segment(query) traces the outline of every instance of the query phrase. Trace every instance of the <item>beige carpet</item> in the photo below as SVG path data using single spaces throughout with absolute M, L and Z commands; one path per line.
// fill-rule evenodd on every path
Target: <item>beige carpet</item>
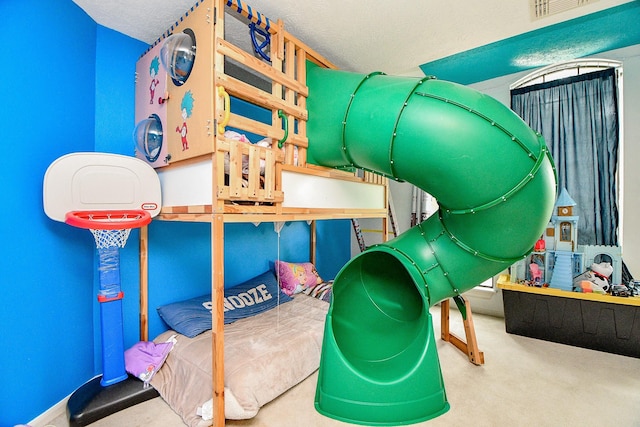
M 446 414 L 432 420 L 414 425 L 422 427 L 455 426 L 578 426 L 582 427 L 597 426 L 640 427 L 640 359 L 621 356 L 507 334 L 504 327 L 504 319 L 474 314 L 475 326 L 479 345 L 485 356 L 485 364 L 481 366 L 472 365 L 464 354 L 449 344 L 438 339 L 437 344 L 448 398 L 451 408 Z M 316 378 L 315 374 L 304 382 L 264 407 L 253 420 L 228 421 L 226 426 L 279 427 L 342 427 L 350 425 L 318 415 L 313 406 Z M 147 426 L 162 427 L 179 427 L 184 425 L 181 420 L 159 397 L 101 420 L 91 425 L 97 427 Z M 451 331 L 464 337 L 459 314 L 452 308 L 451 317 Z M 432 308 L 436 337 L 440 336 L 440 307 Z M 49 424 L 58 427 L 69 426 L 62 415 Z

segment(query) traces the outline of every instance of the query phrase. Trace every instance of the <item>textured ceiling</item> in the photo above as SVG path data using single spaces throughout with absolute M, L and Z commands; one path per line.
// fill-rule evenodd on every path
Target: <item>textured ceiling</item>
M 282 19 L 285 23 L 285 28 L 342 69 L 360 72 L 380 71 L 398 75 L 423 75 L 420 65 L 573 18 L 629 2 L 629 0 L 602 0 L 536 21 L 530 19 L 529 0 L 444 1 L 428 0 L 399 0 L 393 3 L 386 0 L 369 0 L 365 2 L 344 0 L 249 0 L 249 6 L 273 20 Z M 197 0 L 72 0 L 99 24 L 150 44 L 169 28 Z

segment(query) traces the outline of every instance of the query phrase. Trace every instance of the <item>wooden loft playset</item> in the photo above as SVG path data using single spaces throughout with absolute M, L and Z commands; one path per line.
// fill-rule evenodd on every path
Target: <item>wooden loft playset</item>
M 205 222 L 211 224 L 211 333 L 198 335 L 210 339 L 212 384 L 211 421 L 216 427 L 225 425 L 225 411 L 237 400 L 225 386 L 225 353 L 233 325 L 224 328 L 224 224 L 232 222 L 274 222 L 349 218 L 380 218 L 387 238 L 388 177 L 411 182 L 434 195 L 440 203 L 440 211 L 392 241 L 377 245 L 350 260 L 337 276 L 332 288 L 336 296 L 321 323 L 324 329 L 315 408 L 325 416 L 361 424 L 396 425 L 428 420 L 449 410 L 433 336 L 430 306 L 453 297 L 464 316 L 468 345 L 448 332 L 448 302 L 444 306 L 443 338 L 467 353 L 472 363 L 483 363 L 473 332 L 470 309 L 461 294 L 525 256 L 546 225 L 555 196 L 555 174 L 545 142 L 504 105 L 469 88 L 431 78 L 393 77 L 377 72 L 366 75 L 337 71 L 334 65 L 285 30 L 283 21 L 272 21 L 239 0 L 205 0 L 197 3 L 143 54 L 136 65 L 136 155 L 156 169 L 162 188 L 162 208 L 157 218 L 166 221 Z M 141 337 L 148 340 L 148 240 L 146 227 L 140 229 L 141 297 Z M 183 400 L 185 388 L 173 392 Z M 523 230 L 514 237 L 512 229 Z
M 315 220 L 347 218 L 380 218 L 387 235 L 388 179 L 370 172 L 329 168 L 310 163 L 308 159 L 306 70 L 309 62 L 334 70 L 334 65 L 286 31 L 283 22 L 271 20 L 240 1 L 209 0 L 198 2 L 143 54 L 136 64 L 136 155 L 156 169 L 162 185 L 162 208 L 157 219 L 167 221 L 207 222 L 211 224 L 212 313 L 213 425 L 222 426 L 225 422 L 225 367 L 224 292 L 224 224 L 231 222 L 256 222 L 311 221 L 311 262 L 315 261 Z M 148 340 L 148 230 L 144 227 L 140 231 L 141 291 L 140 327 L 142 340 Z
M 213 321 L 214 375 L 213 386 L 215 425 L 224 424 L 224 364 L 223 353 L 214 349 L 224 347 L 222 308 L 224 277 L 222 252 L 225 222 L 256 222 L 350 218 L 381 218 L 383 226 L 383 236 L 387 235 L 388 178 L 366 171 L 341 171 L 312 164 L 307 161 L 307 96 L 306 75 L 307 61 L 333 70 L 335 66 L 286 31 L 281 21 L 274 22 L 236 1 L 215 1 L 198 3 L 141 57 L 136 66 L 136 120 L 137 156 L 155 167 L 162 183 L 163 199 L 159 220 L 211 222 L 212 293 L 217 315 Z M 442 338 L 457 345 L 476 364 L 483 363 L 475 338 L 470 309 L 467 305 L 464 322 L 468 344 L 449 332 L 448 321 L 442 324 Z M 141 339 L 148 339 L 148 313 L 147 230 L 144 226 L 141 231 Z M 236 46 L 225 33 L 248 33 L 253 45 L 250 50 Z M 242 113 L 233 112 L 234 101 L 246 109 Z M 254 137 L 253 144 L 247 142 L 246 133 Z M 315 256 L 312 236 L 311 260 Z M 238 31 L 238 21 L 246 28 Z M 255 144 L 259 138 L 267 144 Z

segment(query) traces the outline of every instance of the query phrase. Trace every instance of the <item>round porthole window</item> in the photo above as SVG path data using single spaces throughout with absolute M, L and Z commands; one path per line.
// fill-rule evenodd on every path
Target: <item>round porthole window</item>
M 161 49 L 160 56 L 163 65 L 171 77 L 174 84 L 180 86 L 184 84 L 189 77 L 194 65 L 196 54 L 196 41 L 194 32 L 190 29 L 186 29 L 181 33 L 177 33 L 170 36 L 165 40 Z
M 141 121 L 136 125 L 134 132 L 134 138 L 138 151 L 143 154 L 148 161 L 152 163 L 158 159 L 162 148 L 163 140 L 163 132 L 161 120 L 157 115 L 153 114 L 148 118 Z

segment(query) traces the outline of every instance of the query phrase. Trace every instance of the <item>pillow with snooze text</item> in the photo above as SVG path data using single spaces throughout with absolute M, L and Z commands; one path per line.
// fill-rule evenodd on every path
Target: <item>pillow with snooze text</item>
M 250 317 L 275 307 L 280 303 L 291 301 L 291 297 L 279 290 L 276 278 L 273 272 L 269 271 L 240 284 L 224 290 L 224 323 L 227 324 L 246 317 Z M 197 336 L 201 333 L 211 329 L 212 325 L 211 311 L 212 307 L 211 294 L 161 306 L 157 310 L 160 316 L 167 325 L 175 331 L 190 338 Z

